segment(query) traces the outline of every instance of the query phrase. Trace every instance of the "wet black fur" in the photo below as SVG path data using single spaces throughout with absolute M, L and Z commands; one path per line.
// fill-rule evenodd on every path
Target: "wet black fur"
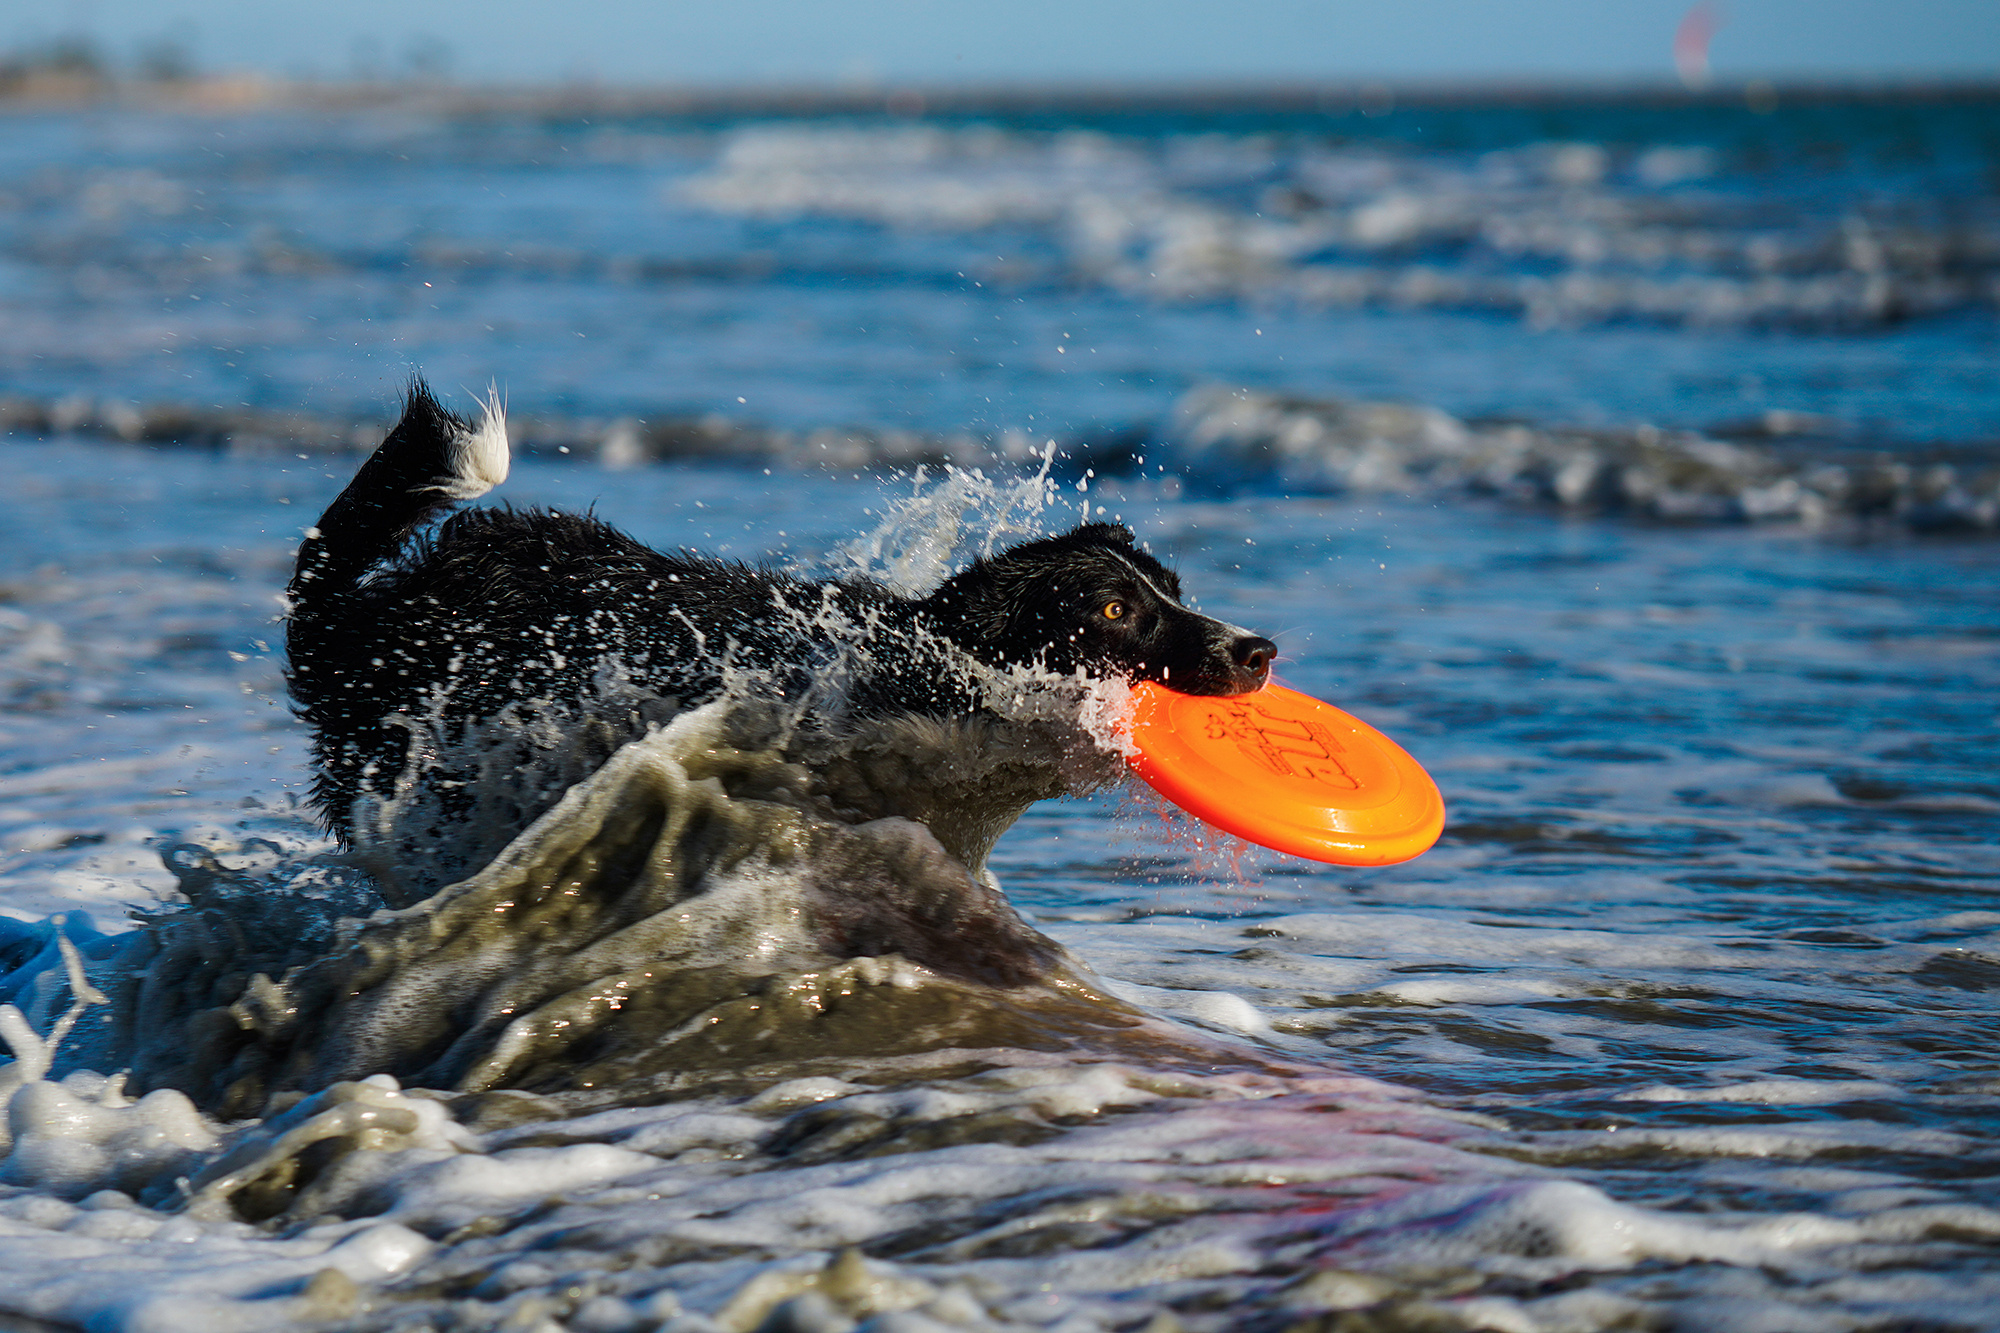
M 865 579 L 819 583 L 736 562 L 652 550 L 590 515 L 490 507 L 458 513 L 429 535 L 416 528 L 468 489 L 453 473 L 452 440 L 470 429 L 418 383 L 413 384 L 403 418 L 302 543 L 290 591 L 289 682 L 299 712 L 313 731 L 316 801 L 333 831 L 347 837 L 350 806 L 366 790 L 386 791 L 403 771 L 415 734 L 539 708 L 602 719 L 620 736 L 642 735 L 650 718 L 718 697 L 726 664 L 768 673 L 772 687 L 796 699 L 839 650 L 831 637 L 786 613 L 832 610 L 860 625 L 870 653 L 847 697 L 861 714 L 964 714 L 980 707 L 970 685 L 925 647 L 924 629 L 992 667 L 1023 664 L 1165 681 L 1183 692 L 1231 695 L 1261 686 L 1275 650 L 1268 641 L 1182 607 L 1178 580 L 1118 525 L 1093 523 L 980 560 L 924 598 L 911 600 Z M 628 688 L 614 705 L 605 692 L 605 672 L 617 671 L 660 709 L 634 708 Z

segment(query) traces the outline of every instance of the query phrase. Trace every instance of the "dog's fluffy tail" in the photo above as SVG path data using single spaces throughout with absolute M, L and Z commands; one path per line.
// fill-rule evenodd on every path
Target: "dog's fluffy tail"
M 393 554 L 414 529 L 443 508 L 482 495 L 506 479 L 510 465 L 504 411 L 496 392 L 491 391 L 476 424 L 442 406 L 420 377 L 411 379 L 401 419 L 302 541 L 289 593 L 294 616 L 309 615 L 329 598 L 352 589 L 374 565 Z

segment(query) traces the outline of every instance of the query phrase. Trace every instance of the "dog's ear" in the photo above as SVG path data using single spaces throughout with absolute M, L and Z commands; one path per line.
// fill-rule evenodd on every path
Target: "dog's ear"
M 1177 603 L 1182 599 L 1182 591 L 1178 576 L 1151 554 L 1138 546 L 1134 532 L 1122 523 L 1092 522 L 1081 525 L 1056 540 L 1074 549 L 1110 548 L 1148 576 Z

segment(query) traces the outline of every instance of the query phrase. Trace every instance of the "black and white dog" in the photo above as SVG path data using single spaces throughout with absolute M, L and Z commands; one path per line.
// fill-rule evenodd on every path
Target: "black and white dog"
M 952 657 L 1000 672 L 1031 666 L 1059 676 L 1119 676 L 1163 682 L 1182 692 L 1219 695 L 1249 692 L 1265 683 L 1276 649 L 1272 641 L 1184 608 L 1177 576 L 1139 548 L 1126 527 L 1095 522 L 976 561 L 924 598 L 906 598 L 865 579 L 818 582 L 695 554 L 655 552 L 590 515 L 486 508 L 457 514 L 429 535 L 418 531 L 427 519 L 504 481 L 509 467 L 504 418 L 493 403 L 476 424 L 450 412 L 417 380 L 400 421 L 302 541 L 289 591 L 289 686 L 313 734 L 316 801 L 329 827 L 345 842 L 357 838 L 357 802 L 408 792 L 413 781 L 447 792 L 474 785 L 477 756 L 452 746 L 496 721 L 596 727 L 609 747 L 643 735 L 651 724 L 717 698 L 748 674 L 775 698 L 813 700 L 816 679 L 841 662 L 840 709 L 849 720 L 922 717 L 947 725 L 986 706 L 974 673 L 953 668 Z M 983 831 L 951 847 L 977 869 L 992 838 L 1021 811 L 994 809 L 975 821 Z M 1061 793 L 1063 783 L 1045 774 L 1020 786 L 1028 798 Z M 521 807 L 530 816 L 561 793 L 538 792 Z

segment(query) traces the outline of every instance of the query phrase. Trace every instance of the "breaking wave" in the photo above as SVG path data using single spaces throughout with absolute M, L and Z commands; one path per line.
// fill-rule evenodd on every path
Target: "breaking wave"
M 1837 420 L 1778 409 L 1700 431 L 1649 424 L 1577 425 L 1468 421 L 1433 406 L 1215 386 L 1191 390 L 1158 424 L 1041 441 L 1018 429 L 992 435 L 855 428 L 792 431 L 714 417 L 706 419 L 528 420 L 512 424 L 524 450 L 620 468 L 684 460 L 768 463 L 806 471 L 943 467 L 966 482 L 984 484 L 984 472 L 1061 471 L 1067 477 L 1161 475 L 1223 493 L 1475 495 L 1592 514 L 1621 514 L 1680 523 L 1776 522 L 1828 528 L 1883 522 L 1927 532 L 2000 530 L 2000 466 L 1991 443 L 1884 447 Z M 380 438 L 381 427 L 267 414 L 1 401 L 0 422 L 33 433 L 68 431 L 259 454 L 307 450 L 345 453 Z M 1004 524 L 988 529 L 988 541 L 1029 530 Z M 942 493 L 927 504 L 942 513 Z
M 280 877 L 231 875 L 213 855 L 184 848 L 175 870 L 191 906 L 156 919 L 104 980 L 112 1017 L 95 1039 L 97 1061 L 131 1069 L 135 1088 L 175 1088 L 232 1118 L 261 1112 L 273 1098 L 385 1072 L 408 1084 L 469 1094 L 510 1087 L 565 1097 L 572 1106 L 640 1103 L 953 1048 L 1157 1047 L 1165 1038 L 1135 1011 L 1099 991 L 1085 968 L 1021 920 L 989 878 L 950 855 L 928 825 L 906 817 L 815 814 L 801 794 L 803 771 L 749 734 L 739 708 L 718 704 L 695 710 L 619 752 L 475 874 L 415 903 L 354 918 L 351 898 L 300 899 Z M 979 756 L 970 787 L 990 787 L 1022 751 L 990 733 L 954 751 Z M 941 754 L 903 749 L 898 758 L 928 775 L 940 825 L 954 778 Z
M 681 186 L 686 197 L 719 211 L 761 217 L 822 216 L 956 232 L 1032 233 L 1028 254 L 996 257 L 980 275 L 991 282 L 1088 283 L 1165 301 L 1234 299 L 1325 307 L 1439 308 L 1507 312 L 1541 325 L 1636 321 L 1691 325 L 1866 326 L 2000 303 L 2000 212 L 1977 194 L 1884 204 L 1853 180 L 1812 176 L 1752 205 L 1728 186 L 1734 164 L 1711 145 L 1548 142 L 1479 153 L 1408 154 L 1390 148 L 1211 134 L 1134 141 L 1081 129 L 1038 135 L 981 127 L 849 127 L 781 123 L 732 130 L 713 166 Z

